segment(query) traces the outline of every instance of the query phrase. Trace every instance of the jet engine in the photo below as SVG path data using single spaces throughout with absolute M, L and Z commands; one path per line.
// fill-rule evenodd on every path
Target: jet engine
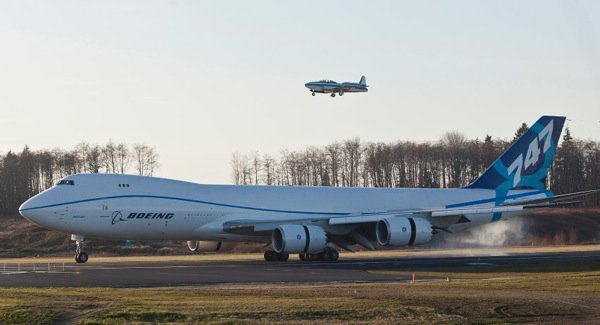
M 312 225 L 299 225 L 289 224 L 287 225 L 282 225 L 273 230 L 272 237 L 272 245 L 275 252 L 280 253 L 284 252 L 289 253 L 318 253 L 323 251 L 327 245 L 327 239 L 325 231 L 320 227 Z
M 432 237 L 432 225 L 427 219 L 420 218 L 396 217 L 395 216 L 385 218 L 377 222 L 376 227 L 376 236 L 377 240 L 380 245 L 398 246 L 413 245 L 418 245 L 426 243 L 430 241 Z
M 187 245 L 191 252 L 210 252 L 227 251 L 231 250 L 235 247 L 235 243 L 224 242 L 210 241 L 187 241 Z

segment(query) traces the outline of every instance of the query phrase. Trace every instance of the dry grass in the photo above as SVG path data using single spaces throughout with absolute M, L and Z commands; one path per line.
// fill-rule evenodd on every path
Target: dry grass
M 597 270 L 581 272 L 577 271 L 549 272 L 541 266 L 539 272 L 512 272 L 501 267 L 480 272 L 472 272 L 443 270 L 432 272 L 419 271 L 419 275 L 428 275 L 440 278 L 450 277 L 451 281 L 418 282 L 414 284 L 403 282 L 372 283 L 292 284 L 254 284 L 220 285 L 178 288 L 41 288 L 0 289 L 0 323 L 45 324 L 53 322 L 79 324 L 150 324 L 159 323 L 180 324 L 197 323 L 226 324 L 249 323 L 304 324 L 321 323 L 344 324 L 388 324 L 395 323 L 412 324 L 435 323 L 458 324 L 541 323 L 597 323 L 600 319 L 600 262 L 588 261 L 584 267 Z

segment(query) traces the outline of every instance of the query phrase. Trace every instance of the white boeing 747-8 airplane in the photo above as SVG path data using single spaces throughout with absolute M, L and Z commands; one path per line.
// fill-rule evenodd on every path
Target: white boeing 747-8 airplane
M 358 83 L 350 82 L 346 82 L 340 83 L 330 80 L 326 80 L 314 81 L 306 83 L 305 86 L 307 88 L 311 91 L 313 97 L 316 93 L 330 93 L 331 97 L 335 97 L 336 92 L 341 96 L 345 93 L 350 92 L 367 92 L 369 87 L 366 83 L 366 79 L 363 75 Z
M 81 248 L 84 237 L 92 237 L 135 240 L 186 240 L 191 251 L 216 251 L 236 242 L 253 242 L 271 244 L 272 248 L 265 253 L 265 260 L 287 260 L 290 253 L 298 253 L 301 260 L 338 260 L 338 247 L 349 250 L 356 244 L 372 249 L 382 246 L 402 246 L 425 244 L 442 231 L 453 232 L 519 215 L 530 209 L 550 207 L 575 203 L 562 200 L 589 193 L 593 191 L 555 196 L 545 188 L 546 179 L 565 119 L 564 117 L 543 116 L 520 139 L 505 152 L 476 180 L 464 188 L 445 189 L 389 188 L 359 188 L 205 185 L 159 178 L 112 174 L 80 174 L 67 176 L 51 188 L 27 200 L 20 208 L 20 213 L 26 218 L 44 227 L 69 233 L 77 245 L 76 262 L 87 262 L 88 256 Z

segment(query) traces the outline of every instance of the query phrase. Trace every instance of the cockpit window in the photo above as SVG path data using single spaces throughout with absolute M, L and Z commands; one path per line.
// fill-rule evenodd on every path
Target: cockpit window
M 55 185 L 75 185 L 75 184 L 73 180 L 61 180 Z

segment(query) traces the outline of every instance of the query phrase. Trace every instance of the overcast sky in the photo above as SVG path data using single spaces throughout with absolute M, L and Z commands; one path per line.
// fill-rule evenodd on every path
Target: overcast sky
M 488 135 L 510 139 L 522 121 L 531 124 L 542 114 L 565 115 L 572 121 L 566 122 L 575 137 L 600 140 L 600 1 L 501 1 L 72 1 L 0 1 L 0 153 L 21 149 L 72 148 L 81 141 L 102 145 L 108 141 L 154 145 L 160 155 L 159 176 L 205 183 L 231 183 L 231 153 L 257 151 L 277 155 L 281 149 L 297 150 L 357 137 L 365 141 L 386 142 L 400 140 L 435 141 L 446 131 L 457 130 L 472 138 Z M 313 80 L 357 81 L 365 74 L 370 92 L 333 98 L 326 95 L 312 97 L 303 83 Z

